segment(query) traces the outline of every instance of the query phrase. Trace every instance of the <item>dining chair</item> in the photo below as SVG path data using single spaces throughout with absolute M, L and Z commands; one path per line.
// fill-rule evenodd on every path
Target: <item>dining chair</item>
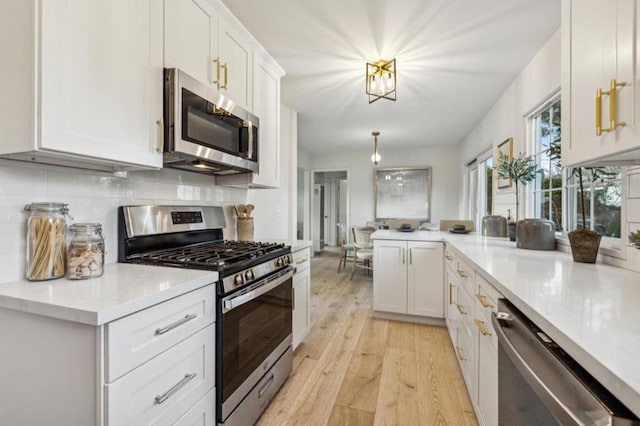
M 338 243 L 340 247 L 340 256 L 339 260 L 338 273 L 342 269 L 346 269 L 347 262 L 352 260 L 353 256 L 354 248 L 353 244 L 347 242 L 347 235 L 344 223 L 337 223 L 338 235 Z
M 353 279 L 356 268 L 364 268 L 365 273 L 369 272 L 373 273 L 373 244 L 371 238 L 371 234 L 377 230 L 372 227 L 353 227 L 352 230 L 353 237 L 354 251 L 351 276 L 350 279 Z

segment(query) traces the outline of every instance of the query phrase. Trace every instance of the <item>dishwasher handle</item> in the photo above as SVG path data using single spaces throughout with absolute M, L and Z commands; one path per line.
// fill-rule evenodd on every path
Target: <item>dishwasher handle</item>
M 504 350 L 518 371 L 526 381 L 534 392 L 544 403 L 562 425 L 572 425 L 581 426 L 585 423 L 580 420 L 570 408 L 566 406 L 560 398 L 544 383 L 524 357 L 515 348 L 503 330 L 503 322 L 519 321 L 511 315 L 501 312 L 496 313 L 494 312 L 491 319 L 499 344 Z M 545 368 L 541 365 L 536 368 Z

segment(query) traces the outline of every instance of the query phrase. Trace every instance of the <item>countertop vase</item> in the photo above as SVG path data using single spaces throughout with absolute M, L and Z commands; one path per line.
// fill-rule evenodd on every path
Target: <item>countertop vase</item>
M 507 225 L 508 234 L 510 241 L 516 241 L 516 232 L 517 226 L 516 222 L 508 222 Z
M 585 229 L 580 229 L 578 230 L 572 231 L 567 234 L 570 241 L 572 255 L 574 262 L 587 263 L 596 263 L 597 256 L 601 239 L 601 237 L 597 232 Z

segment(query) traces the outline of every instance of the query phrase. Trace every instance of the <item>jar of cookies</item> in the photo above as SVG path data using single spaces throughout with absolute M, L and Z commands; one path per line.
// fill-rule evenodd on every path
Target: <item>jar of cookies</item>
M 67 278 L 71 280 L 76 280 L 94 278 L 102 276 L 104 268 L 104 240 L 102 234 L 102 228 L 100 223 L 77 223 L 70 226 L 71 236 L 68 249 L 67 261 L 68 269 Z
M 66 256 L 65 242 L 66 234 L 66 217 L 69 211 L 68 204 L 52 202 L 40 202 L 26 205 L 24 209 L 30 213 L 27 223 L 27 262 L 26 279 L 32 281 L 38 281 L 59 278 L 65 276 Z

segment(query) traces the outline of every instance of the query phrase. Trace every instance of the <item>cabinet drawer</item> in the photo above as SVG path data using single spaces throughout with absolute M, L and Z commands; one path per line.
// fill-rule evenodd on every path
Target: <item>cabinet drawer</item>
M 455 265 L 456 256 L 455 252 L 451 246 L 445 244 L 444 255 L 445 264 L 453 270 L 455 271 L 456 269 L 456 263 Z
M 473 321 L 474 309 L 474 305 L 473 300 L 469 294 L 465 291 L 458 288 L 456 294 L 457 300 L 455 301 L 460 320 L 466 324 L 470 327 Z
M 455 270 L 458 277 L 459 282 L 462 286 L 470 295 L 474 294 L 475 288 L 475 273 L 473 268 L 464 261 L 462 260 L 460 256 L 457 256 L 456 261 L 456 268 Z
M 215 285 L 210 285 L 167 301 L 107 324 L 106 328 L 105 347 L 107 362 L 105 362 L 105 381 L 109 384 L 119 377 L 178 343 L 215 320 Z
M 478 274 L 476 276 L 476 282 L 477 288 L 475 293 L 475 297 L 481 307 L 485 309 L 488 313 L 497 311 L 497 300 L 503 296 L 484 278 Z
M 126 425 L 171 424 L 179 419 L 205 395 L 214 387 L 215 353 L 215 325 L 209 326 L 111 384 L 105 385 L 105 409 L 108 425 Z
M 210 391 L 176 422 L 171 426 L 216 426 L 215 407 L 216 401 L 215 399 L 216 395 L 215 388 Z
M 292 253 L 293 262 L 298 272 L 306 270 L 310 267 L 310 248 L 306 248 Z

